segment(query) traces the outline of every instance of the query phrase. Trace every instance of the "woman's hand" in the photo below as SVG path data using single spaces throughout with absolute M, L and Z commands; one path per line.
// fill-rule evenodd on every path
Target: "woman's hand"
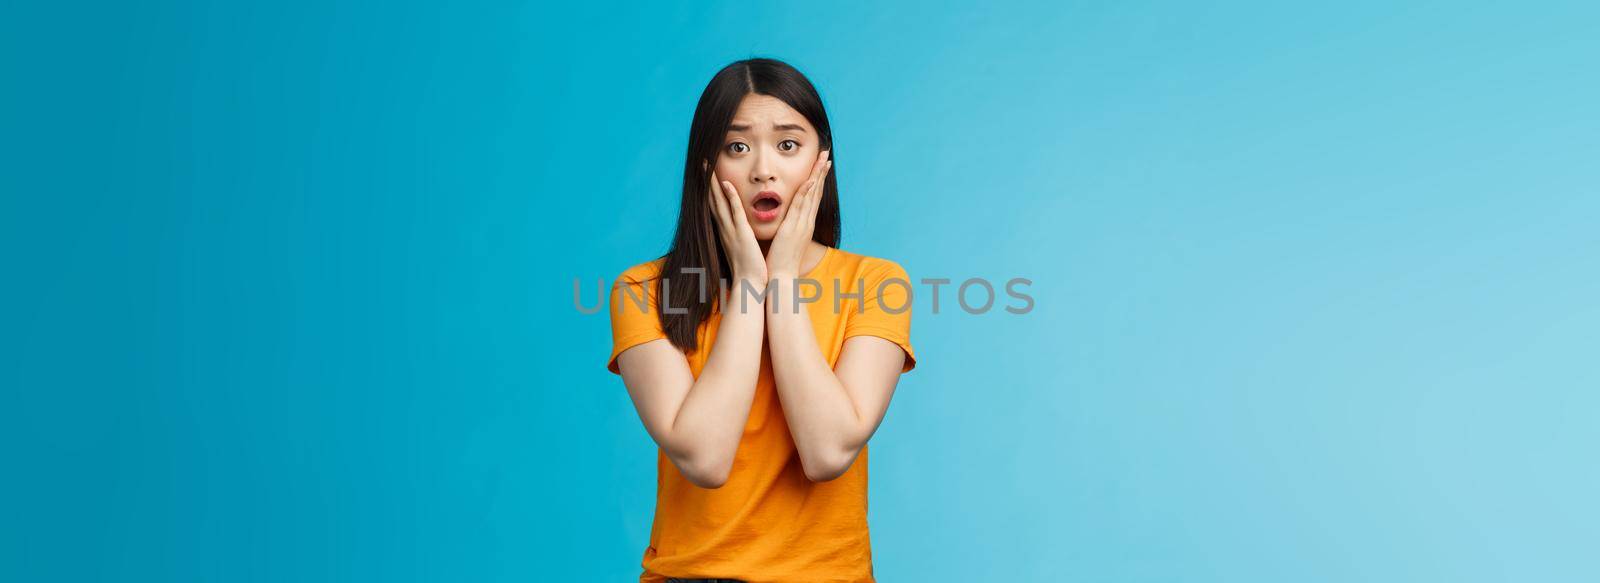
M 713 170 L 708 187 L 708 198 L 714 214 L 716 227 L 732 272 L 732 288 L 735 293 L 739 291 L 740 280 L 748 280 L 762 289 L 767 279 L 767 266 L 759 245 L 748 222 L 740 195 L 731 183 L 719 179 Z
M 787 212 L 769 248 L 766 258 L 766 272 L 769 277 L 798 277 L 801 262 L 813 236 L 817 209 L 824 192 L 825 179 L 831 168 L 828 151 L 824 150 L 817 158 L 808 181 L 802 186 Z

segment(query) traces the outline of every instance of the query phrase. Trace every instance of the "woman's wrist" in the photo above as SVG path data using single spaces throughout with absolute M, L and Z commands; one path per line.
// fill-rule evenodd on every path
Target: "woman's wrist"
M 817 301 L 820 297 L 821 290 L 819 282 L 788 273 L 769 275 L 766 301 L 768 312 L 774 314 L 790 314 L 804 311 L 804 304 Z
M 753 313 L 760 315 L 767 295 L 768 281 L 764 279 L 751 276 L 743 276 L 735 275 L 731 282 L 731 288 L 725 291 L 728 304 L 736 313 Z
M 765 266 L 768 279 L 796 279 L 799 275 L 799 268 L 803 255 L 798 253 L 792 254 L 786 252 L 781 257 L 770 254 Z

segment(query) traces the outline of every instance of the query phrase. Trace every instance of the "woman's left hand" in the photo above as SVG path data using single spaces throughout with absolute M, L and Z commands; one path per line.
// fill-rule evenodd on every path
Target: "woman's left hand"
M 767 274 L 769 278 L 788 277 L 798 277 L 801 262 L 813 236 L 817 210 L 824 192 L 825 179 L 832 165 L 828 151 L 823 150 L 814 164 L 810 178 L 800 189 L 785 215 L 767 253 Z

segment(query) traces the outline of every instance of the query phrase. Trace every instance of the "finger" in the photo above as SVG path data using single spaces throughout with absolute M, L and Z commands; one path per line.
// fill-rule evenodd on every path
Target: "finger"
M 804 224 L 814 225 L 818 210 L 822 205 L 823 199 L 826 195 L 826 180 L 831 170 L 833 164 L 830 159 L 824 171 L 823 178 L 818 184 L 815 198 L 809 209 L 809 215 Z
M 804 219 L 806 212 L 805 208 L 820 190 L 828 163 L 829 150 L 823 150 L 814 163 L 806 182 L 797 193 L 796 197 L 780 226 L 780 233 L 785 226 Z
M 813 173 L 813 177 L 808 183 L 802 198 L 806 200 L 808 206 L 814 206 L 815 200 L 822 192 L 825 178 L 825 170 L 828 166 L 824 163 L 818 165 L 818 167 Z M 799 219 L 804 219 L 803 213 Z
M 820 183 L 825 175 L 825 170 L 828 163 L 828 151 L 824 150 L 819 156 L 809 174 L 808 181 L 814 186 Z
M 809 203 L 811 201 L 822 191 L 825 176 L 820 174 L 809 182 L 805 191 L 805 197 Z
M 812 210 L 816 205 L 817 194 L 816 189 L 812 189 L 805 195 L 801 204 L 797 205 L 792 214 L 793 224 L 791 228 L 798 235 L 804 237 L 808 230 L 807 221 L 812 212 Z
M 742 200 L 736 188 L 728 181 L 721 182 L 724 195 L 729 198 L 725 201 L 729 210 L 728 220 L 729 226 L 727 234 L 731 245 L 749 245 L 754 243 L 754 236 L 750 227 L 742 204 Z
M 719 226 L 719 231 L 725 236 L 733 234 L 735 226 L 730 219 L 725 197 L 721 193 L 717 178 L 714 172 L 710 176 L 708 187 L 708 194 L 714 215 Z
M 808 232 L 814 224 L 816 215 L 826 194 L 826 183 L 828 175 L 832 167 L 832 161 L 828 160 L 824 164 L 819 177 L 809 198 L 810 198 L 807 207 L 807 214 L 802 219 L 802 224 L 805 225 Z
M 785 218 L 785 222 L 791 232 L 798 232 L 802 227 L 801 222 L 811 202 L 813 189 L 807 189 L 796 201 L 794 205 L 787 214 Z
M 740 232 L 750 232 L 753 239 L 753 231 L 748 223 L 748 219 L 742 202 L 742 198 L 735 187 L 729 182 L 724 181 L 725 188 L 725 192 L 729 193 L 731 198 L 729 203 L 733 220 L 734 226 Z
M 812 195 L 810 197 L 807 207 L 807 214 L 801 219 L 807 233 L 810 232 L 816 215 L 826 191 L 826 168 L 823 175 L 819 180 Z
M 729 181 L 719 179 L 719 187 L 722 194 L 725 207 L 730 213 L 729 215 L 730 221 L 736 222 L 735 217 L 743 212 L 742 200 L 736 187 Z
M 824 161 L 819 164 L 815 177 L 812 181 L 807 193 L 807 210 L 814 209 L 817 201 L 821 196 L 825 189 L 825 183 L 828 169 L 832 163 Z
M 783 233 L 790 229 L 797 215 L 801 214 L 808 194 L 812 189 L 812 182 L 808 181 L 797 192 L 786 211 L 782 220 L 779 226 L 779 234 Z
M 726 206 L 718 186 L 715 174 L 713 173 L 708 177 L 707 192 L 708 204 L 711 206 L 715 219 L 720 226 L 727 226 Z

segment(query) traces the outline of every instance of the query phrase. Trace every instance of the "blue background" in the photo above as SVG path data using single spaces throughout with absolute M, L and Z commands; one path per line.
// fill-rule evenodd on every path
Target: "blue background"
M 0 580 L 309 581 L 627 581 L 637 576 L 654 508 L 655 452 L 618 378 L 605 371 L 609 320 L 573 308 L 574 277 L 588 289 L 665 250 L 674 218 L 688 125 L 700 89 L 724 63 L 759 54 L 793 62 L 819 85 L 836 131 L 846 250 L 898 260 L 915 277 L 1032 278 L 1033 313 L 969 315 L 918 293 L 913 338 L 919 356 L 872 444 L 870 510 L 876 571 L 883 581 L 1597 581 L 1600 403 L 1600 76 L 1600 12 L 1590 3 L 1352 2 L 1306 7 L 1280 3 L 774 4 L 713 3 L 693 8 L 449 3 L 6 3 L 0 7 L 0 328 L 4 328 L 0 378 Z

